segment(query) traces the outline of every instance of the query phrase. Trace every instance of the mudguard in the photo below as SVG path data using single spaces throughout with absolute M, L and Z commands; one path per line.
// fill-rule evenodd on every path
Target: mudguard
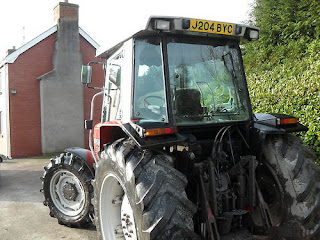
M 308 130 L 308 128 L 299 123 L 295 124 L 287 125 L 276 125 L 277 119 L 293 118 L 292 116 L 281 114 L 274 114 L 260 113 L 256 113 L 254 119 L 254 128 L 263 134 L 282 134 L 295 132 L 306 131 Z
M 74 148 L 69 148 L 65 149 L 65 152 L 69 152 L 69 153 L 73 154 L 83 161 L 83 162 L 88 168 L 92 174 L 93 178 L 95 176 L 94 161 L 93 156 L 90 150 L 85 149 L 77 147 L 72 147 Z
M 308 128 L 299 123 L 286 125 L 281 125 L 277 124 L 278 120 L 281 119 L 294 118 L 288 115 L 280 114 L 257 113 L 254 115 L 253 130 L 251 133 L 251 137 L 252 141 L 251 144 L 256 156 L 261 156 L 261 146 L 263 146 L 267 135 L 280 135 L 294 132 L 307 131 Z

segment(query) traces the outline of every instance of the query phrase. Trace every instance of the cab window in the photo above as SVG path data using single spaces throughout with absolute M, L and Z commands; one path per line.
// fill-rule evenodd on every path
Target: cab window
M 104 122 L 106 121 L 119 120 L 121 119 L 121 115 L 119 110 L 121 84 L 121 80 L 123 61 L 123 51 L 119 52 L 116 56 L 107 61 L 107 67 L 106 80 L 105 87 L 106 87 L 104 95 L 104 101 L 103 105 L 104 107 L 103 111 L 102 120 Z
M 158 38 L 150 38 L 141 40 L 137 39 L 135 42 L 135 61 L 134 106 L 133 114 L 135 119 L 143 119 L 166 122 L 167 120 L 167 113 L 166 104 L 165 87 L 161 51 L 160 42 Z
M 246 89 L 243 71 L 241 67 L 240 54 L 236 44 L 214 40 L 203 42 L 198 38 L 186 43 L 186 39 L 172 38 L 167 45 L 168 53 L 169 72 L 172 107 L 174 122 L 180 125 L 189 124 L 215 123 L 233 121 L 245 121 L 249 119 L 248 103 L 246 94 Z

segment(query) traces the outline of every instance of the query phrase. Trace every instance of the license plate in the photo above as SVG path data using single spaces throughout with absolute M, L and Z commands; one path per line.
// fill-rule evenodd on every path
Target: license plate
M 190 25 L 189 29 L 190 31 L 201 32 L 218 34 L 229 35 L 233 35 L 234 24 L 218 22 L 210 21 L 199 20 L 195 19 L 191 19 L 190 21 Z

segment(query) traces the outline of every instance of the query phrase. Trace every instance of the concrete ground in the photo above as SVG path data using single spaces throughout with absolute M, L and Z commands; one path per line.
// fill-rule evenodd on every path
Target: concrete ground
M 55 240 L 59 239 L 68 240 L 93 240 L 98 238 L 94 228 L 88 229 L 83 229 L 69 228 L 65 226 L 59 225 L 56 219 L 49 216 L 49 209 L 43 205 L 43 194 L 39 192 L 42 184 L 40 178 L 43 174 L 43 166 L 49 162 L 49 158 L 34 158 L 30 159 L 22 159 L 4 160 L 0 165 L 0 240 Z

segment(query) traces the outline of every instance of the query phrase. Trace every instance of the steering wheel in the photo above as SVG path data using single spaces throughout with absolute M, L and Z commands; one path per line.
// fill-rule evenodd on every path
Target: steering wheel
M 160 96 L 153 96 L 152 95 L 145 97 L 143 100 L 143 105 L 146 106 L 150 105 L 154 105 L 161 106 L 165 104 L 165 98 L 164 98 Z M 154 101 L 153 101 L 150 102 L 151 99 L 159 99 L 162 101 L 162 104 L 154 104 Z M 158 102 L 157 100 L 155 101 Z M 151 103 L 153 102 L 153 104 Z

